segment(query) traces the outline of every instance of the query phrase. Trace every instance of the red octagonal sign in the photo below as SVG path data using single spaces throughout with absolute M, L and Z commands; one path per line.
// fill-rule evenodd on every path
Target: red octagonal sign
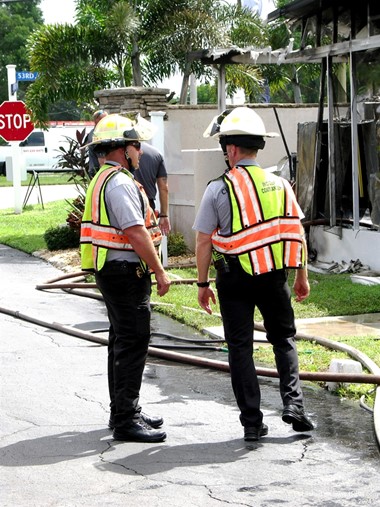
M 23 101 L 4 101 L 0 106 L 0 136 L 6 141 L 23 141 L 31 134 L 34 129 L 34 125 L 31 121 L 29 113 Z

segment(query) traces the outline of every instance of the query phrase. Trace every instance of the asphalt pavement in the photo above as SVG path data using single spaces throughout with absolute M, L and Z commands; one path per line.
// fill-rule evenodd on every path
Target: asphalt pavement
M 108 401 L 105 347 L 25 320 L 25 316 L 47 323 L 58 323 L 84 330 L 106 329 L 108 322 L 102 301 L 66 293 L 58 289 L 42 291 L 34 288 L 63 274 L 43 260 L 0 245 L 1 398 L 0 503 L 3 507 L 51 507 L 150 505 L 154 507 L 263 506 L 378 506 L 380 497 L 379 454 L 374 438 L 372 416 L 357 403 L 342 400 L 314 384 L 303 384 L 307 412 L 317 427 L 312 433 L 298 434 L 281 421 L 281 406 L 277 380 L 261 378 L 263 413 L 270 432 L 257 443 L 245 443 L 228 373 L 148 357 L 140 400 L 145 412 L 164 416 L 167 440 L 159 444 L 115 442 L 108 428 Z M 152 325 L 153 331 L 188 337 L 195 335 L 191 329 L 154 313 Z M 226 356 L 219 352 L 213 352 L 219 360 L 226 361 Z
M 75 186 L 76 185 L 44 185 L 39 187 L 38 185 L 32 185 L 30 189 L 26 186 L 21 187 L 21 200 L 23 203 L 26 199 L 26 205 L 35 205 L 37 204 L 43 206 L 45 203 L 57 200 L 74 198 L 79 194 Z M 17 205 L 15 201 L 15 192 L 13 186 L 9 187 L 0 187 L 0 209 L 17 209 Z
M 46 326 L 55 323 L 83 330 L 106 329 L 108 321 L 102 301 L 67 293 L 58 289 L 42 291 L 34 288 L 64 274 L 49 263 L 0 244 L 0 355 L 1 359 L 0 502 L 1 507 L 96 507 L 144 504 L 154 507 L 250 506 L 254 507 L 293 506 L 339 507 L 378 506 L 380 495 L 380 454 L 374 438 L 372 414 L 354 402 L 343 400 L 312 383 L 303 383 L 307 412 L 317 427 L 312 433 L 298 434 L 281 421 L 281 403 L 276 379 L 261 378 L 263 419 L 269 427 L 269 434 L 257 443 L 245 443 L 228 373 L 158 359 L 150 356 L 147 362 L 141 394 L 141 403 L 146 413 L 163 415 L 167 440 L 159 444 L 115 442 L 107 426 L 109 417 L 105 346 L 68 335 Z M 193 330 L 153 312 L 152 331 L 197 339 Z M 71 197 L 73 190 L 60 187 L 42 189 L 44 201 Z M 12 207 L 12 190 L 1 189 L 0 208 Z M 211 351 L 208 356 L 226 362 L 226 354 Z M 298 322 L 298 328 L 303 332 L 317 323 Z M 364 323 L 368 329 L 379 330 L 379 321 Z M 342 324 L 342 319 L 327 322 L 326 327 Z M 313 327 L 312 332 L 317 335 L 324 327 Z M 347 321 L 343 320 L 342 328 L 347 332 Z

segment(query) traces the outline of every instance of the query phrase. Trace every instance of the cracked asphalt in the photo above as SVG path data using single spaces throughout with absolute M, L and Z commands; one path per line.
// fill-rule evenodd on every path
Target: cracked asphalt
M 281 421 L 281 406 L 276 379 L 261 379 L 263 412 L 270 433 L 257 443 L 248 444 L 244 442 L 228 374 L 148 357 L 140 401 L 145 412 L 163 415 L 168 439 L 162 444 L 114 442 L 108 428 L 108 398 L 106 372 L 106 348 L 0 312 L 1 353 L 0 502 L 1 507 L 25 506 L 90 507 L 148 505 L 154 507 L 194 507 L 234 506 L 273 507 L 316 506 L 321 507 L 378 506 L 380 497 L 379 454 L 374 438 L 371 414 L 355 403 L 342 400 L 313 384 L 303 383 L 307 411 L 316 425 L 316 431 L 298 435 Z M 58 290 L 36 291 L 35 286 L 63 274 L 44 261 L 0 245 L 0 307 L 45 321 L 69 325 L 88 330 L 108 325 L 103 302 L 66 293 Z M 192 330 L 154 313 L 152 330 L 190 337 Z M 221 353 L 209 353 L 220 360 L 227 360 Z

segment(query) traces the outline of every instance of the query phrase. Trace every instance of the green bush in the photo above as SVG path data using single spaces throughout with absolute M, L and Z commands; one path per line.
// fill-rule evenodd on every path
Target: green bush
M 44 239 L 46 243 L 48 250 L 51 251 L 74 248 L 79 247 L 79 236 L 78 231 L 75 230 L 66 225 L 61 226 L 50 228 L 44 232 Z
M 183 236 L 181 233 L 170 232 L 167 238 L 167 242 L 168 256 L 173 257 L 184 255 L 188 252 L 188 249 Z

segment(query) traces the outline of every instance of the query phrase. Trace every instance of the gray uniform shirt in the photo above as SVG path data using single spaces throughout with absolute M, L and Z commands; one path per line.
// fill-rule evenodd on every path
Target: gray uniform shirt
M 121 172 L 119 172 L 108 181 L 105 191 L 105 200 L 111 225 L 123 230 L 136 225 L 145 225 L 145 221 L 142 210 L 142 204 L 140 192 L 132 178 Z M 131 251 L 113 250 L 110 249 L 107 254 L 107 261 L 122 260 L 133 262 L 139 262 L 139 258 L 137 254 Z M 116 165 L 112 162 L 106 161 L 107 164 Z

